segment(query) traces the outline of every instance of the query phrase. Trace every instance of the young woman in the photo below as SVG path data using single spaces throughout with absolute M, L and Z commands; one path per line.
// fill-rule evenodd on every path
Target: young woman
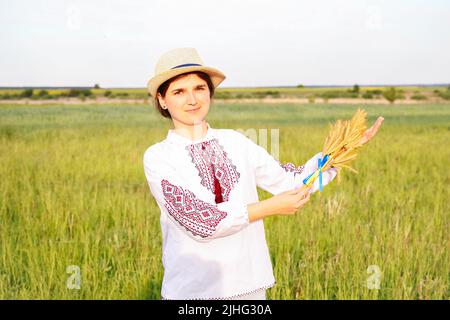
M 265 290 L 276 284 L 265 236 L 263 219 L 268 216 L 294 214 L 309 201 L 310 194 L 318 189 L 318 181 L 309 189 L 301 189 L 303 179 L 317 169 L 318 153 L 302 166 L 297 167 L 292 164 L 283 165 L 276 160 L 263 148 L 239 132 L 231 129 L 214 129 L 205 120 L 208 113 L 215 88 L 225 79 L 225 75 L 217 69 L 204 65 L 196 50 L 192 48 L 173 49 L 161 56 L 155 68 L 155 75 L 148 83 L 148 91 L 155 99 L 156 106 L 162 116 L 171 119 L 174 128 L 168 131 L 166 139 L 149 147 L 143 157 L 144 170 L 151 191 L 161 211 L 160 219 L 163 241 L 163 259 L 164 273 L 161 295 L 163 299 L 265 299 Z M 328 184 L 338 174 L 333 167 L 323 173 L 323 185 Z M 257 186 L 275 195 L 264 201 L 258 200 Z M 365 144 L 377 131 L 372 127 L 366 136 Z

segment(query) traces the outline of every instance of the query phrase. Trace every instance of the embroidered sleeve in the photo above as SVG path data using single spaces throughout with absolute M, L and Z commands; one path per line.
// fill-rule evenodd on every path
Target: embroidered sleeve
M 168 181 L 164 179 L 161 182 L 161 187 L 164 195 L 165 205 L 169 214 L 181 225 L 185 227 L 187 231 L 191 232 L 193 235 L 205 238 L 214 234 L 218 225 L 228 214 L 224 211 L 219 210 L 217 206 L 210 204 L 199 199 L 191 192 L 180 187 L 172 184 Z
M 239 133 L 245 141 L 248 159 L 255 172 L 255 177 L 257 186 L 275 195 L 299 187 L 304 184 L 302 180 L 317 169 L 317 159 L 322 156 L 321 151 L 315 155 L 304 164 L 297 166 L 292 163 L 283 164 L 278 161 L 263 148 L 252 141 L 241 133 Z M 337 172 L 333 167 L 323 173 L 323 185 L 327 184 L 336 177 Z M 311 193 L 316 192 L 319 188 L 319 181 L 317 180 L 311 189 Z
M 249 223 L 248 216 L 247 205 L 239 202 L 225 201 L 218 204 L 204 201 L 187 188 L 178 180 L 178 176 L 168 167 L 161 162 L 144 155 L 144 170 L 151 192 L 161 209 L 162 214 L 166 214 L 175 225 L 188 236 L 196 241 L 205 242 L 215 239 L 231 235 L 245 228 Z

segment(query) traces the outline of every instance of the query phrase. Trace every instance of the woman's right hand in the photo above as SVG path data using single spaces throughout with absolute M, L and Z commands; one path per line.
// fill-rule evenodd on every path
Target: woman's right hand
M 247 205 L 249 222 L 251 222 L 274 215 L 293 215 L 309 201 L 311 187 L 302 186 L 299 188 L 284 192 L 262 201 Z
M 311 187 L 301 186 L 301 187 L 284 192 L 274 196 L 270 200 L 272 201 L 273 205 L 274 214 L 279 215 L 293 215 L 309 201 L 310 197 L 310 193 Z

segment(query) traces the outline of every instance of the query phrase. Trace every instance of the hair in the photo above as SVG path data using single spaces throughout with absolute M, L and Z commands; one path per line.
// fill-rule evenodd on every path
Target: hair
M 180 78 L 190 74 L 195 74 L 197 75 L 203 80 L 207 83 L 209 90 L 210 94 L 210 98 L 212 98 L 214 94 L 215 89 L 213 84 L 209 75 L 203 72 L 199 71 L 194 71 L 192 72 L 184 73 L 167 80 L 158 87 L 157 92 L 158 93 L 160 93 L 162 97 L 166 97 L 165 96 L 169 87 L 172 82 Z M 155 105 L 157 109 L 163 117 L 171 119 L 171 115 L 167 109 L 163 109 L 160 104 L 157 96 L 156 94 L 155 101 Z

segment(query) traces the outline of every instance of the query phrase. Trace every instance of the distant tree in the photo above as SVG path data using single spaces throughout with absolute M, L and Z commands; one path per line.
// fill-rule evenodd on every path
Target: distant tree
M 303 84 L 299 84 L 298 86 L 297 84 L 297 88 L 304 88 L 304 85 Z
M 95 84 L 94 87 L 94 89 L 100 89 L 100 88 L 99 84 Z
M 359 85 L 355 84 L 353 87 L 352 92 L 355 93 L 359 93 L 360 89 Z
M 395 100 L 399 98 L 399 94 L 395 87 L 391 87 L 386 89 L 385 90 L 383 93 L 383 97 L 391 103 L 391 104 L 395 102 Z
M 49 95 L 48 91 L 46 90 L 40 90 L 38 94 L 38 97 L 45 97 Z
M 33 89 L 27 89 L 23 90 L 20 94 L 20 97 L 25 98 L 30 98 L 33 94 Z

